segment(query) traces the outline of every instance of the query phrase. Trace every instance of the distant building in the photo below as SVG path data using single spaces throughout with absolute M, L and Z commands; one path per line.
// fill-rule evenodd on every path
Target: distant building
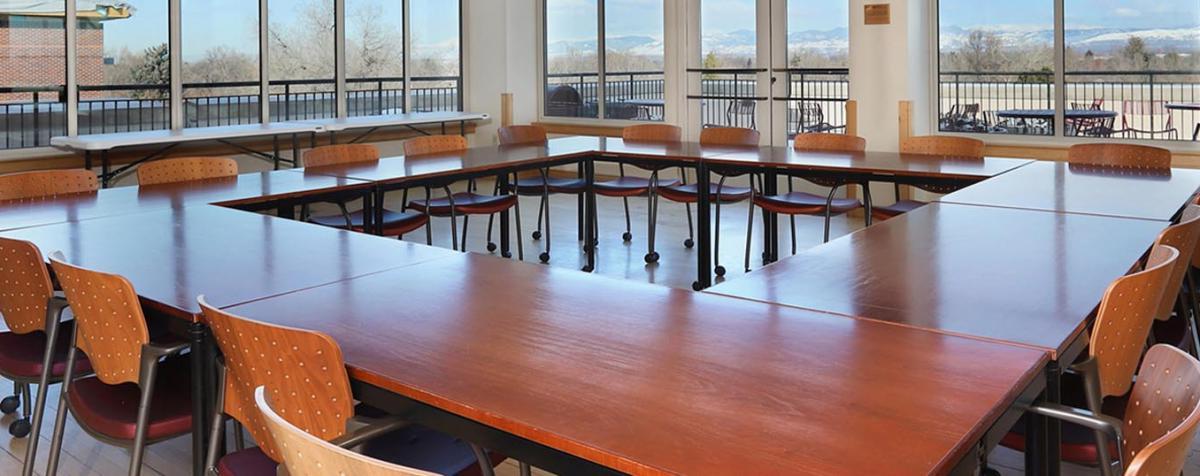
M 50 1 L 0 2 L 0 87 L 62 87 L 65 83 L 64 0 Z M 77 4 L 78 32 L 78 50 L 77 75 L 81 84 L 105 84 L 104 54 L 104 31 L 103 22 L 128 18 L 133 14 L 133 8 L 123 2 L 78 0 Z M 33 93 L 0 93 L 0 101 L 31 101 Z M 59 100 L 54 93 L 39 93 L 41 102 Z

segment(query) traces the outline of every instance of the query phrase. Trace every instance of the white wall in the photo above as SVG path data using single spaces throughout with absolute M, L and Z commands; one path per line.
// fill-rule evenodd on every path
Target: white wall
M 870 150 L 898 151 L 899 130 L 898 123 L 898 105 L 901 100 L 913 100 L 914 119 L 927 117 L 929 106 L 930 55 L 928 51 L 929 37 L 929 2 L 925 0 L 891 0 L 891 25 L 864 25 L 864 6 L 881 0 L 850 0 L 850 97 L 858 101 L 859 134 L 867 139 Z M 916 134 L 927 133 L 927 120 L 913 120 Z
M 475 145 L 493 144 L 496 139 L 496 131 L 500 124 L 501 94 L 508 92 L 514 93 L 514 124 L 528 123 L 537 120 L 536 96 L 540 82 L 536 76 L 537 61 L 536 10 L 536 0 L 465 0 L 464 20 L 466 51 L 465 64 L 468 93 L 465 107 L 467 111 L 491 114 L 493 119 L 488 123 L 482 123 L 471 139 Z

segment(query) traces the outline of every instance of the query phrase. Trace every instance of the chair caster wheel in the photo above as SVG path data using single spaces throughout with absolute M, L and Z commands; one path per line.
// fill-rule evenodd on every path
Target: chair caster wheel
M 531 235 L 532 239 L 534 240 L 538 240 L 540 239 L 542 235 L 540 231 L 534 231 Z
M 16 396 L 10 396 L 4 398 L 0 403 L 0 413 L 6 414 L 10 414 L 14 412 L 19 408 L 20 404 L 20 399 Z
M 539 260 L 543 263 L 547 263 L 550 261 L 550 257 L 549 253 L 544 252 L 539 255 Z
M 714 271 L 715 271 L 716 276 L 720 277 L 724 277 L 726 274 L 726 268 L 722 266 L 717 266 Z
M 694 247 L 695 244 L 693 239 L 689 238 L 690 239 L 685 239 L 684 244 L 685 247 L 690 249 Z
M 632 239 L 632 235 L 630 232 L 627 232 L 623 233 L 622 238 L 624 242 L 630 242 Z
M 10 425 L 8 430 L 11 436 L 18 438 L 25 438 L 31 433 L 31 424 L 28 418 L 23 418 L 13 421 Z
M 504 252 L 506 253 L 501 253 L 502 258 L 511 259 L 513 255 L 512 254 L 511 252 Z
M 589 265 L 586 265 L 581 268 L 582 272 L 590 273 L 594 271 L 594 267 Z
M 693 290 L 698 292 L 703 290 L 704 289 L 698 281 L 694 281 L 692 284 L 692 288 Z
M 645 255 L 644 259 L 647 264 L 652 264 L 658 262 L 660 256 L 658 252 L 652 252 Z
M 981 476 L 1001 476 L 1001 474 L 998 470 L 991 468 L 984 468 L 980 471 Z
M 491 242 L 489 242 L 486 247 L 487 251 L 490 252 L 495 252 L 497 248 L 496 244 Z

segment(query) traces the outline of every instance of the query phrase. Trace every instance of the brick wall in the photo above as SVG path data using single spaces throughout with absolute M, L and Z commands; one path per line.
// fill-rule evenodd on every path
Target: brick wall
M 0 28 L 0 87 L 29 86 L 60 86 L 65 84 L 65 63 L 64 30 L 44 28 Z M 102 29 L 78 29 L 78 52 L 77 72 L 81 84 L 104 84 L 103 50 L 104 36 Z M 33 94 L 26 93 L 0 94 L 0 101 L 30 101 Z M 54 93 L 42 93 L 40 101 L 56 100 Z

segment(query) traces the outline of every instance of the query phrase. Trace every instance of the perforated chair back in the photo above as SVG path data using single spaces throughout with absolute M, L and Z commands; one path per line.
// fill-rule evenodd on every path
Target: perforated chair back
M 292 424 L 321 440 L 332 440 L 345 434 L 347 421 L 354 416 L 353 399 L 341 351 L 335 341 L 327 335 L 312 331 L 283 327 L 242 318 L 209 306 L 201 297 L 200 304 L 204 316 L 225 359 L 226 375 L 224 413 L 242 423 L 249 431 L 265 454 L 277 462 L 282 462 L 281 454 L 259 412 L 255 408 L 253 390 L 265 386 L 278 412 Z
M 305 167 L 317 167 L 329 165 L 378 161 L 381 155 L 379 150 L 375 145 L 367 144 L 339 144 L 316 147 L 304 153 L 303 160 Z
M 1068 162 L 1072 164 L 1090 165 L 1158 170 L 1166 170 L 1171 167 L 1172 155 L 1170 151 L 1162 148 L 1140 145 L 1108 143 L 1098 143 L 1096 144 L 1079 144 L 1072 146 L 1068 149 Z
M 146 163 L 138 167 L 137 174 L 139 185 L 151 185 L 230 177 L 238 175 L 239 171 L 238 164 L 234 159 L 226 157 L 185 157 L 160 160 Z
M 908 154 L 930 155 L 961 158 L 983 158 L 985 146 L 984 142 L 976 139 L 945 136 L 915 136 L 904 139 L 901 143 L 901 152 Z
M 1200 217 L 1200 205 L 1193 203 L 1186 207 L 1181 216 L 1181 223 L 1193 220 Z M 1200 250 L 1200 238 L 1198 238 L 1196 249 L 1193 250 L 1191 262 L 1191 266 L 1194 267 L 1200 268 L 1200 253 L 1196 252 L 1196 251 Z
M 273 396 L 268 400 L 268 391 L 263 386 L 254 390 L 254 400 L 267 429 L 278 446 L 282 455 L 282 464 L 291 476 L 355 475 L 360 476 L 392 476 L 396 475 L 431 476 L 435 474 L 415 469 L 380 461 L 339 447 L 314 436 L 292 424 L 273 410 L 277 398 Z
M 830 151 L 837 152 L 860 152 L 865 151 L 867 143 L 865 139 L 857 136 L 842 134 L 816 133 L 804 133 L 795 135 L 793 143 L 794 148 L 798 150 Z
M 1170 318 L 1178 297 L 1178 293 L 1171 291 L 1180 289 L 1195 256 L 1195 250 L 1200 239 L 1200 206 L 1190 204 L 1185 211 L 1180 223 L 1170 226 L 1161 232 L 1154 244 L 1170 246 L 1179 251 L 1180 255 L 1172 269 L 1156 315 L 1158 320 L 1166 320 Z
M 1096 361 L 1099 374 L 1100 393 L 1102 397 L 1123 395 L 1128 391 L 1164 292 L 1173 267 L 1180 254 L 1176 249 L 1168 246 L 1154 246 L 1144 270 L 1118 278 L 1108 287 L 1101 301 L 1090 339 L 1089 352 Z
M 729 127 L 713 127 L 701 129 L 700 142 L 703 145 L 734 146 L 757 146 L 760 142 L 760 134 L 757 130 L 745 128 Z
M 414 156 L 434 154 L 464 150 L 468 147 L 467 141 L 464 137 L 455 135 L 435 135 L 418 137 L 407 140 L 404 144 L 404 152 L 406 156 Z
M 53 295 L 53 285 L 42 255 L 37 247 L 31 242 L 0 237 L 0 312 L 7 327 L 14 333 L 25 334 L 44 329 L 48 302 Z
M 514 125 L 500 128 L 498 132 L 499 141 L 503 145 L 536 144 L 547 142 L 547 132 L 543 127 L 535 125 Z
M 1181 473 L 1200 422 L 1200 362 L 1178 349 L 1168 345 L 1160 344 L 1151 348 L 1146 354 L 1138 373 L 1138 378 L 1130 397 L 1122 427 L 1124 461 L 1128 461 L 1126 476 L 1177 475 Z
M 93 192 L 99 189 L 98 177 L 92 171 L 84 169 L 67 169 L 24 172 L 0 175 L 0 200 L 15 200 L 48 197 L 67 194 Z
M 131 283 L 121 276 L 87 269 L 69 264 L 59 252 L 50 256 L 51 265 L 74 315 L 77 335 L 76 346 L 86 354 L 97 377 L 103 382 L 110 385 L 139 382 L 142 351 L 142 346 L 149 342 L 148 328 L 136 293 Z
M 682 129 L 676 126 L 664 124 L 641 124 L 624 127 L 621 134 L 624 141 L 649 142 L 674 143 L 682 141 Z

